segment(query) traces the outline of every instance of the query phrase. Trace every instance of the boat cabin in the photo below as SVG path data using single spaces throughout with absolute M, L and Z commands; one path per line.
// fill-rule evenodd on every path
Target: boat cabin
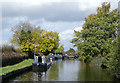
M 44 56 L 38 55 L 40 54 L 35 54 L 34 58 L 34 62 L 32 63 L 40 63 L 45 64 L 46 62 L 46 57 Z
M 34 57 L 34 62 L 32 64 L 32 68 L 34 72 L 38 72 L 47 71 L 48 65 L 46 62 L 46 56 L 42 55 L 44 56 L 37 54 L 35 54 Z

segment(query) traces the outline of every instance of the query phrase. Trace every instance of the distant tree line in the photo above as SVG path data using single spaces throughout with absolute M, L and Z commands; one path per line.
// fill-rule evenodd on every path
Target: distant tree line
M 96 12 L 98 13 L 94 14 L 90 14 L 86 19 L 85 17 L 85 22 L 82 27 L 83 30 L 79 31 L 74 31 L 75 37 L 76 38 L 73 38 L 71 42 L 74 43 L 74 46 L 77 47 L 77 52 L 82 56 L 84 56 L 84 61 L 88 63 L 95 57 L 100 57 L 102 61 L 102 65 L 105 65 L 103 66 L 108 67 L 113 70 L 114 74 L 119 78 L 120 78 L 120 47 L 117 46 L 120 45 L 120 35 L 119 37 L 117 30 L 118 32 L 118 11 L 119 10 L 115 9 L 111 11 L 110 8 L 110 3 L 104 2 L 103 4 L 102 2 L 102 7 L 98 7 Z
M 64 54 L 68 54 L 70 56 L 75 56 L 76 52 L 73 48 L 71 48 L 67 51 L 62 53 Z

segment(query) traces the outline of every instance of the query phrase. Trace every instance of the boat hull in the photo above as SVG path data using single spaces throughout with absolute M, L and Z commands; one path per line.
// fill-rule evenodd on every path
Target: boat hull
M 33 72 L 42 72 L 47 71 L 47 70 L 51 65 L 51 63 L 44 63 L 46 64 L 40 63 L 34 63 L 33 62 L 32 67 Z

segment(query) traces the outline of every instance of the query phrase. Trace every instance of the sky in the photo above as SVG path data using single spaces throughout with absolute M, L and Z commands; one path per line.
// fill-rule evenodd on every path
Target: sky
M 91 14 L 95 14 L 96 12 L 97 7 L 100 7 L 102 2 L 110 2 L 111 4 L 111 10 L 118 8 L 118 1 L 120 0 L 0 0 L 0 27 L 3 27 L 1 28 L 0 29 L 0 45 L 6 44 L 10 45 L 10 40 L 12 37 L 13 33 L 11 30 L 11 28 L 17 25 L 21 22 L 28 21 L 33 25 L 39 26 L 43 29 L 45 29 L 49 31 L 55 31 L 59 33 L 60 39 L 60 43 L 63 44 L 64 44 L 65 51 L 69 50 L 69 48 L 73 48 L 73 44 L 69 42 L 74 38 L 74 30 L 80 31 L 82 30 L 82 26 L 85 22 L 85 17 L 86 17 Z M 75 48 L 74 48 L 75 50 L 77 49 Z

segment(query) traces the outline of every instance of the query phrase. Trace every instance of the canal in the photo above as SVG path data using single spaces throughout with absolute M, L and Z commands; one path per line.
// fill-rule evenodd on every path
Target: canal
M 51 67 L 45 72 L 32 72 L 32 70 L 11 78 L 7 80 L 7 82 L 20 81 L 116 81 L 116 79 L 112 77 L 112 76 L 109 70 L 105 69 L 101 69 L 101 67 L 95 66 L 90 66 L 86 64 L 81 62 L 82 61 L 74 60 L 58 60 L 54 61 Z

